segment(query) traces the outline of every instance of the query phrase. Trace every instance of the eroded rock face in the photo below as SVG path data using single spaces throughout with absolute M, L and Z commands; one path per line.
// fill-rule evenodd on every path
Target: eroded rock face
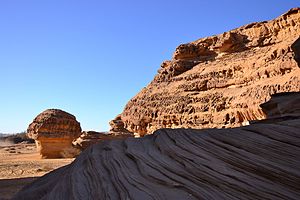
M 271 96 L 271 99 L 267 102 L 260 105 L 262 109 L 266 114 L 268 119 L 273 118 L 278 118 L 290 116 L 300 116 L 300 94 L 295 92 L 293 93 L 279 93 Z
M 300 199 L 300 166 L 299 162 L 300 152 L 299 140 L 300 128 L 300 115 L 294 118 L 273 123 L 261 123 L 230 129 L 207 129 L 203 130 L 189 129 L 160 129 L 153 134 L 142 138 L 129 138 L 125 140 L 108 140 L 92 146 L 78 156 L 74 162 L 69 165 L 49 173 L 21 190 L 13 199 L 19 200 L 54 199 L 58 200 L 71 199 L 127 200 L 154 199 L 160 200 L 171 199 L 193 200 L 204 199 L 210 200 L 215 199 Z M 295 108 L 299 109 L 300 104 L 296 104 Z M 281 99 L 276 105 L 282 105 Z
M 131 133 L 126 129 L 124 127 L 124 123 L 121 119 L 121 117 L 119 114 L 117 117 L 109 122 L 109 124 L 111 128 L 110 127 L 110 132 L 117 133 Z
M 37 116 L 29 126 L 27 130 L 27 135 L 36 141 L 37 148 L 43 158 L 62 158 L 73 157 L 80 152 L 72 146 L 72 141 L 80 136 L 81 132 L 81 128 L 79 123 L 74 116 L 64 111 L 57 109 L 48 109 L 43 112 Z
M 249 121 L 263 119 L 265 115 L 259 105 L 269 99 L 271 95 L 281 92 L 295 92 L 300 91 L 300 70 L 298 66 L 300 54 L 299 42 L 300 30 L 300 8 L 295 8 L 273 20 L 249 24 L 222 34 L 197 40 L 190 43 L 181 45 L 176 49 L 172 60 L 163 62 L 157 74 L 152 82 L 129 101 L 118 119 L 119 128 L 143 135 L 151 133 L 160 128 L 215 128 L 240 126 Z

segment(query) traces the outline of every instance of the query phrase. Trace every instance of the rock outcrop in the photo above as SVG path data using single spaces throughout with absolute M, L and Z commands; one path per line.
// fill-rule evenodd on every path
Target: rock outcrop
M 36 142 L 37 148 L 43 158 L 62 158 L 73 157 L 79 153 L 77 149 L 72 146 L 72 141 L 80 136 L 81 132 L 81 128 L 79 123 L 74 116 L 64 111 L 57 109 L 48 109 L 38 115 L 29 126 L 27 132 L 28 137 L 33 138 Z
M 190 129 L 162 129 L 157 131 L 152 135 L 148 135 L 142 138 L 129 138 L 125 140 L 108 140 L 92 146 L 79 155 L 73 163 L 48 174 L 22 189 L 14 198 L 19 200 L 52 199 L 60 200 L 69 199 L 112 199 L 130 199 L 134 200 L 147 199 L 209 199 L 288 199 L 295 200 L 300 199 L 300 145 L 299 141 L 300 135 L 300 115 L 293 115 L 294 118 L 271 123 L 259 123 L 236 128 L 224 129 L 206 129 L 202 130 Z M 280 112 L 282 107 L 288 106 L 299 110 L 299 103 L 294 105 L 286 105 L 289 93 L 284 95 L 273 97 Z M 274 106 L 267 106 L 263 108 L 268 113 L 273 113 Z M 300 99 L 300 94 L 293 93 L 290 97 Z
M 266 114 L 268 119 L 276 118 L 280 118 L 290 116 L 300 116 L 300 97 L 299 93 L 294 92 L 296 93 L 279 93 L 271 96 L 271 100 L 261 105 L 262 109 Z
M 124 127 L 124 122 L 122 120 L 120 115 L 119 115 L 109 122 L 109 124 L 111 128 L 110 127 L 110 132 L 119 133 L 131 133 L 126 129 Z
M 123 112 L 118 117 L 118 123 L 112 123 L 114 129 L 127 130 L 142 136 L 151 133 L 160 128 L 223 128 L 240 126 L 252 120 L 264 119 L 265 116 L 259 105 L 269 99 L 272 94 L 283 92 L 300 91 L 300 70 L 297 64 L 300 60 L 300 8 L 295 8 L 273 20 L 249 24 L 222 34 L 197 40 L 187 44 L 182 44 L 176 49 L 172 60 L 163 62 L 153 81 L 128 102 Z
M 129 133 L 115 132 L 103 132 L 87 131 L 83 131 L 79 138 L 76 139 L 72 144 L 77 148 L 81 150 L 83 150 L 92 145 L 106 140 L 111 140 L 124 139 L 129 137 L 133 137 L 133 134 Z

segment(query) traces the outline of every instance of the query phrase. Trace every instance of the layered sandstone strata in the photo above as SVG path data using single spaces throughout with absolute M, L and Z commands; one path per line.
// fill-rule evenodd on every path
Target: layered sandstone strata
M 300 125 L 300 115 L 294 115 L 293 119 L 284 118 L 279 121 L 270 123 L 264 120 L 260 123 L 236 128 L 224 129 L 207 129 L 203 130 L 189 129 L 160 129 L 153 134 L 142 138 L 129 138 L 125 140 L 110 140 L 94 145 L 79 155 L 73 163 L 50 173 L 22 189 L 13 199 L 21 200 L 54 199 L 58 200 L 73 199 L 127 200 L 154 199 L 160 200 L 171 199 L 193 200 L 204 199 L 288 199 L 295 200 L 300 199 L 300 147 L 299 143 Z M 299 103 L 292 105 L 285 100 L 295 98 L 300 98 L 300 93 L 295 93 L 272 97 L 271 102 L 276 101 L 277 108 L 281 111 L 295 114 L 293 109 L 300 110 Z M 268 113 L 272 113 L 275 108 L 271 106 L 263 109 Z
M 81 132 L 81 128 L 79 123 L 74 116 L 64 111 L 57 109 L 48 109 L 38 115 L 29 126 L 27 130 L 27 135 L 36 141 L 37 148 L 43 158 L 62 158 L 73 157 L 80 152 L 72 146 L 72 141 L 80 136 Z
M 201 39 L 187 44 L 183 44 L 176 48 L 172 60 L 163 62 L 153 81 L 128 102 L 124 110 L 118 118 L 118 123 L 111 123 L 114 129 L 130 131 L 142 136 L 151 133 L 160 128 L 216 128 L 241 126 L 249 121 L 266 118 L 259 105 L 269 99 L 272 94 L 281 92 L 300 91 L 300 70 L 297 64 L 300 60 L 300 41 L 296 39 L 300 36 L 300 8 L 295 8 L 273 20 L 249 24 L 222 34 Z
M 77 148 L 81 150 L 83 150 L 92 145 L 106 140 L 111 140 L 124 139 L 129 137 L 133 137 L 133 134 L 128 133 L 116 132 L 103 132 L 87 131 L 83 131 L 81 135 L 74 141 L 73 140 L 73 145 Z

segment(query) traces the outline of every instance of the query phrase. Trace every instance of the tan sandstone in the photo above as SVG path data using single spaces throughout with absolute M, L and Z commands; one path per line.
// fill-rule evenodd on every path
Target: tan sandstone
M 189 44 L 178 46 L 172 60 L 164 62 L 158 74 L 151 83 L 128 103 L 123 113 L 111 123 L 115 131 L 125 129 L 144 135 L 162 127 L 195 127 L 199 128 L 240 126 L 244 122 L 250 121 L 250 125 L 225 129 L 193 129 L 189 128 L 169 129 L 160 129 L 142 138 L 128 138 L 124 140 L 106 140 L 92 146 L 79 155 L 73 163 L 50 173 L 22 189 L 13 199 L 23 200 L 52 199 L 137 199 L 187 199 L 191 200 L 204 199 L 291 199 L 296 200 L 300 199 L 300 145 L 299 141 L 300 127 L 299 103 L 300 93 L 290 91 L 299 91 L 300 84 L 299 61 L 299 24 L 300 10 L 296 8 L 272 21 L 251 24 L 217 36 L 201 39 Z M 264 119 L 259 121 L 251 120 Z
M 160 129 L 153 134 L 140 138 L 129 138 L 125 140 L 108 140 L 92 146 L 79 155 L 73 163 L 50 173 L 22 189 L 13 199 L 22 200 L 54 199 L 58 200 L 71 199 L 127 200 L 154 199 L 160 200 L 171 199 L 194 200 L 205 199 L 209 200 L 214 199 L 287 199 L 296 200 L 300 198 L 300 147 L 299 143 L 300 125 L 300 115 L 295 115 L 291 120 L 284 117 L 280 120 L 270 122 L 265 120 L 260 123 L 236 128 L 222 129 Z M 286 93 L 271 97 L 271 101 L 275 100 L 278 108 L 286 107 L 288 97 L 300 99 L 300 93 Z M 292 108 L 300 110 L 299 103 L 295 105 L 288 104 L 286 111 L 292 113 Z M 272 112 L 273 108 L 265 108 L 267 113 Z
M 117 132 L 105 132 L 87 131 L 83 131 L 79 137 L 72 143 L 75 147 L 81 150 L 83 150 L 92 145 L 106 140 L 111 140 L 124 139 L 129 137 L 133 137 L 133 134 L 129 133 Z
M 73 157 L 79 153 L 77 149 L 72 146 L 72 141 L 79 137 L 81 133 L 81 129 L 80 124 L 73 115 L 61 110 L 57 109 L 48 109 L 43 112 L 37 116 L 29 126 L 27 132 L 28 136 L 36 141 L 37 148 L 43 158 L 69 158 Z
M 222 34 L 200 39 L 190 43 L 181 45 L 176 48 L 172 60 L 163 62 L 152 82 L 128 102 L 124 110 L 117 118 L 117 123 L 111 123 L 113 129 L 126 130 L 142 136 L 161 128 L 226 128 L 240 126 L 254 120 L 264 119 L 265 115 L 259 105 L 269 99 L 271 95 L 281 92 L 300 91 L 300 70 L 296 63 L 300 61 L 300 41 L 296 39 L 300 36 L 300 8 L 295 8 L 273 20 L 249 24 Z

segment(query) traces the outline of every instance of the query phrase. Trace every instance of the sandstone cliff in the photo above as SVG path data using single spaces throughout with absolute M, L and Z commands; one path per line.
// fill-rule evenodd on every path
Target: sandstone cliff
M 300 116 L 293 110 L 300 110 L 300 102 L 298 101 L 291 105 L 294 98 L 300 99 L 300 93 L 274 95 L 270 103 L 277 106 L 265 106 L 264 109 L 268 115 L 274 116 L 270 113 L 280 113 L 285 116 L 272 122 L 266 120 L 252 125 L 229 129 L 207 129 L 203 130 L 187 129 L 160 129 L 153 134 L 142 138 L 129 138 L 125 140 L 108 140 L 90 147 L 80 154 L 73 163 L 48 174 L 22 189 L 14 198 L 19 200 L 52 199 L 60 200 L 71 199 L 97 199 L 101 200 L 108 199 L 113 200 L 122 199 L 126 200 L 155 199 L 159 200 L 170 199 L 194 200 L 199 199 L 260 199 L 287 199 L 296 200 L 300 199 L 300 145 L 299 141 L 300 127 Z M 290 115 L 294 118 L 286 119 Z
M 266 118 L 259 105 L 269 99 L 270 95 L 280 92 L 300 91 L 300 70 L 296 63 L 300 61 L 300 40 L 296 41 L 300 35 L 300 8 L 295 8 L 273 20 L 249 24 L 222 34 L 201 39 L 187 44 L 183 44 L 176 48 L 172 60 L 163 62 L 153 81 L 128 102 L 124 110 L 118 118 L 118 123 L 111 123 L 116 130 L 127 130 L 142 136 L 151 133 L 160 128 L 211 128 L 234 127 L 239 126 L 251 120 Z
M 80 136 L 81 132 L 81 128 L 79 123 L 74 116 L 64 111 L 57 109 L 48 109 L 38 115 L 29 126 L 27 130 L 27 136 L 35 140 L 38 150 L 43 158 L 52 158 L 73 157 L 79 153 L 79 150 L 75 149 L 72 145 L 72 141 Z

